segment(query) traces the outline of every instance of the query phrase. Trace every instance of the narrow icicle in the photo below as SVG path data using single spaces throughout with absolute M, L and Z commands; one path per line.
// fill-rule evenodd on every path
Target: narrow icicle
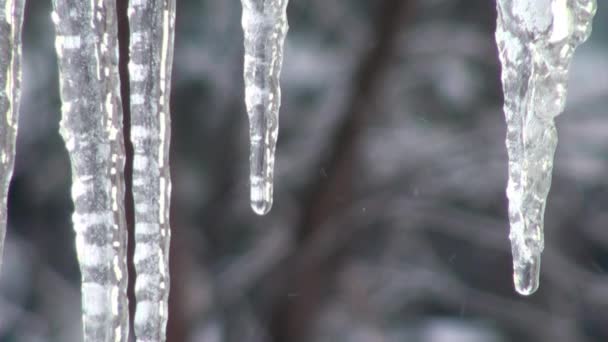
M 568 71 L 576 47 L 586 40 L 591 32 L 591 23 L 596 10 L 596 0 L 497 0 L 498 15 L 496 36 L 502 68 L 502 79 L 504 95 L 504 109 L 507 125 L 506 143 L 509 157 L 509 180 L 507 188 L 507 196 L 509 200 L 509 215 L 511 227 L 510 238 L 512 246 L 515 288 L 520 294 L 529 295 L 536 291 L 539 285 L 540 256 L 544 246 L 543 229 L 543 220 L 547 196 L 550 188 L 554 154 L 557 143 L 557 134 L 554 118 L 564 110 L 567 89 Z
M 131 139 L 134 149 L 133 180 L 133 190 L 135 213 L 135 250 L 134 261 L 137 275 L 135 289 L 137 304 L 134 322 L 135 335 L 138 341 L 165 341 L 165 334 L 168 311 L 169 280 L 169 255 L 170 233 L 169 211 L 171 186 L 169 163 L 170 123 L 170 107 L 169 103 L 173 50 L 175 10 L 175 0 L 131 0 L 128 10 L 131 34 L 130 43 L 131 127 Z
M 279 80 L 283 57 L 283 47 L 288 28 L 286 10 L 288 0 L 241 0 L 243 8 L 242 23 L 245 41 L 244 75 L 246 104 L 250 123 L 250 192 L 252 209 L 259 215 L 264 215 L 271 209 L 273 198 L 273 176 L 276 144 L 278 135 L 278 118 L 281 96 Z
M 7 220 L 7 199 L 9 186 L 13 171 L 14 163 L 16 138 L 18 125 L 21 77 L 21 32 L 23 16 L 24 0 L 0 0 L 0 194 L 2 199 L 0 205 L 0 266 L 2 259 Z
M 59 63 L 62 118 L 59 128 L 70 156 L 72 176 L 72 194 L 75 210 L 72 218 L 76 235 L 76 248 L 82 276 L 82 296 L 84 341 L 127 341 L 129 330 L 128 322 L 127 283 L 127 232 L 124 211 L 124 179 L 123 172 L 125 159 L 122 129 L 122 110 L 119 88 L 116 9 L 114 0 L 53 0 L 54 11 L 52 17 L 56 31 L 56 49 Z

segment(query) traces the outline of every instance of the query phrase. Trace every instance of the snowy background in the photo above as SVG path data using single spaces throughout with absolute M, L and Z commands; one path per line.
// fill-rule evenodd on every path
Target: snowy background
M 539 292 L 528 298 L 519 297 L 513 289 L 505 193 L 507 167 L 498 61 L 494 41 L 495 11 L 493 1 L 481 0 L 324 0 L 292 1 L 288 9 L 291 29 L 286 43 L 280 140 L 278 147 L 274 209 L 265 217 L 256 217 L 249 208 L 247 119 L 243 102 L 241 13 L 239 0 L 178 0 L 173 96 L 172 172 L 173 176 L 171 283 L 169 341 L 233 342 L 357 342 L 412 341 L 417 342 L 608 341 L 608 103 L 608 6 L 601 0 L 591 40 L 580 48 L 574 59 L 567 112 L 557 119 L 560 136 L 552 187 L 546 213 L 546 241 Z M 67 155 L 58 132 L 60 105 L 49 0 L 30 0 L 26 8 L 24 44 L 24 83 L 15 174 L 10 195 L 8 238 L 0 283 L 0 341 L 81 341 L 79 275 L 71 226 L 70 173 Z M 126 3 L 119 0 L 124 35 Z

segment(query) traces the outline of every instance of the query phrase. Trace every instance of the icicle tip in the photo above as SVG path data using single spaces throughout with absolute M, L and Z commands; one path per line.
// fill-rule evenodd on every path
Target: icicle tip
M 539 253 L 533 255 L 530 259 L 514 264 L 514 283 L 516 291 L 523 296 L 528 296 L 536 292 L 539 287 L 539 281 L 541 258 Z
M 265 215 L 271 210 L 273 203 L 273 191 L 272 172 L 273 162 L 266 162 L 269 158 L 262 153 L 258 152 L 261 150 L 252 144 L 251 170 L 250 179 L 250 204 L 253 211 L 258 215 Z
M 273 204 L 272 195 L 269 197 L 263 197 L 255 196 L 254 193 L 262 189 L 258 189 L 252 188 L 251 191 L 252 191 L 251 202 L 250 202 L 252 210 L 258 215 L 263 216 L 270 212 Z
M 257 202 L 251 202 L 251 207 L 254 212 L 258 215 L 263 216 L 270 212 L 270 211 L 272 207 L 272 202 L 264 201 L 259 201 Z

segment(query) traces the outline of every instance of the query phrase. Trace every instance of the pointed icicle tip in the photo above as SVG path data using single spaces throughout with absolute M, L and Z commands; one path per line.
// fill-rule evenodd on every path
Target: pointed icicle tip
M 528 296 L 536 292 L 539 287 L 539 281 L 541 258 L 539 253 L 533 255 L 530 259 L 514 265 L 514 283 L 516 291 L 521 295 Z

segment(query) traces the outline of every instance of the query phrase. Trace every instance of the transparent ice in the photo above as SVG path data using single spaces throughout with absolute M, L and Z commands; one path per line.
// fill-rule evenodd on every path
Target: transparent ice
M 539 285 L 540 256 L 544 246 L 543 229 L 543 219 L 547 196 L 550 188 L 554 154 L 557 143 L 557 134 L 554 118 L 564 110 L 569 68 L 575 49 L 590 36 L 592 19 L 596 11 L 596 0 L 497 0 L 498 14 L 496 36 L 502 68 L 502 80 L 504 95 L 504 109 L 507 125 L 506 143 L 509 157 L 509 177 L 507 192 L 511 230 L 510 237 L 512 247 L 515 289 L 521 294 L 528 295 L 536 291 Z
M 9 186 L 13 171 L 15 152 L 16 135 L 17 135 L 21 79 L 21 32 L 23 17 L 24 0 L 0 0 L 0 7 L 0 194 L 1 198 L 0 209 L 0 265 L 2 260 L 7 220 L 7 199 Z
M 130 29 L 130 61 L 129 65 L 131 98 L 131 139 L 134 149 L 133 174 L 133 191 L 135 215 L 135 247 L 134 262 L 137 276 L 135 284 L 136 310 L 134 322 L 134 328 L 137 341 L 165 341 L 165 334 L 168 312 L 169 278 L 169 255 L 170 233 L 169 210 L 171 186 L 169 163 L 170 119 L 169 99 L 173 53 L 175 10 L 175 0 L 130 0 L 128 12 Z
M 244 65 L 245 94 L 250 126 L 250 192 L 252 209 L 259 215 L 267 214 L 272 207 L 273 195 L 273 176 L 278 129 L 279 109 L 281 100 L 280 81 L 284 42 L 288 29 L 286 9 L 289 0 L 241 0 L 243 9 L 242 20 L 245 50 Z
M 122 110 L 119 88 L 116 9 L 114 0 L 54 0 L 52 17 L 56 32 L 55 45 L 59 63 L 62 118 L 60 125 L 60 130 L 70 157 L 72 177 L 72 196 L 75 210 L 72 217 L 76 238 L 76 247 L 82 278 L 82 294 L 84 341 L 127 341 L 129 330 L 128 322 L 127 289 L 127 234 L 124 210 L 124 151 L 122 123 Z

